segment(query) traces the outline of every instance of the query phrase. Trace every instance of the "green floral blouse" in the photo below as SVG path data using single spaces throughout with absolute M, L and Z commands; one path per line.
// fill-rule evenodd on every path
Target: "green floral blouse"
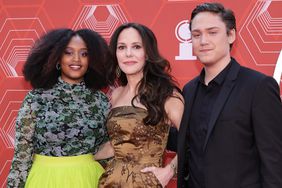
M 48 90 L 38 89 L 34 89 L 27 94 L 19 111 L 16 122 L 15 151 L 10 172 L 8 179 L 7 187 L 24 187 L 25 182 L 32 164 L 32 158 L 33 154 L 39 154 L 49 156 L 74 156 L 91 153 L 95 154 L 100 145 L 108 141 L 108 135 L 106 131 L 105 123 L 109 110 L 110 105 L 107 98 L 102 92 L 98 91 L 94 92 L 87 88 L 84 82 L 77 84 L 68 84 L 60 78 L 58 82 L 53 88 Z

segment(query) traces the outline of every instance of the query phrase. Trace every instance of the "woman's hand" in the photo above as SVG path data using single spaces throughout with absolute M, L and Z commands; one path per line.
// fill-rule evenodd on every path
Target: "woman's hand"
M 162 168 L 154 167 L 155 166 L 149 167 L 147 167 L 141 170 L 141 172 L 145 173 L 152 172 L 156 177 L 159 181 L 161 183 L 162 187 L 165 187 L 174 175 L 174 170 L 170 167 L 169 163 L 166 167 Z

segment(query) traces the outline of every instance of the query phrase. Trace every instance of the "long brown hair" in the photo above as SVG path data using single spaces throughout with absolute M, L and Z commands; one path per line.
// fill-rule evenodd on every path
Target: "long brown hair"
M 137 98 L 146 108 L 149 114 L 143 120 L 146 125 L 155 125 L 160 122 L 164 122 L 167 120 L 167 116 L 164 105 L 166 101 L 170 96 L 174 97 L 174 91 L 176 90 L 180 92 L 180 90 L 177 86 L 176 82 L 170 74 L 171 68 L 169 62 L 161 56 L 158 49 L 157 40 L 153 32 L 147 27 L 143 25 L 136 23 L 126 23 L 117 28 L 113 34 L 110 43 L 109 47 L 112 61 L 109 65 L 108 72 L 108 78 L 112 84 L 117 80 L 124 87 L 128 82 L 125 73 L 121 72 L 120 77 L 117 77 L 115 73 L 118 66 L 118 63 L 116 55 L 117 45 L 117 41 L 120 34 L 123 30 L 129 28 L 133 28 L 137 30 L 140 35 L 142 39 L 143 44 L 145 48 L 146 57 L 146 62 L 143 71 L 143 77 L 138 84 L 138 88 L 137 95 L 133 98 L 131 102 L 132 106 L 134 106 L 134 102 Z

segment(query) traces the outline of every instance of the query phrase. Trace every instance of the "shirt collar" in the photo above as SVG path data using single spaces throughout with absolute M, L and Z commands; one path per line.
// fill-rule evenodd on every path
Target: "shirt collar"
M 212 80 L 211 79 L 210 83 L 216 83 L 217 85 L 221 85 L 224 81 L 227 75 L 232 63 L 230 61 L 227 66 Z M 203 68 L 200 74 L 200 77 L 199 82 L 205 85 L 205 81 L 204 83 L 205 77 L 205 72 L 204 68 Z
M 80 82 L 75 84 L 71 84 L 65 81 L 60 77 L 62 76 L 58 77 L 58 81 L 57 85 L 63 88 L 63 89 L 70 90 L 76 90 L 85 89 L 86 87 L 84 80 L 83 80 Z

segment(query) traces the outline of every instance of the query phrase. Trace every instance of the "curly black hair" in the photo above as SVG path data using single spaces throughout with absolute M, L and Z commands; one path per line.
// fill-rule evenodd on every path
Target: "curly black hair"
M 59 29 L 52 30 L 47 33 L 39 38 L 35 43 L 30 52 L 26 62 L 23 68 L 23 73 L 26 80 L 30 82 L 33 88 L 39 88 L 48 89 L 58 82 L 58 78 L 61 74 L 61 71 L 56 69 L 56 65 L 61 59 L 64 52 L 72 37 L 77 35 L 81 37 L 85 43 L 88 51 L 88 70 L 84 76 L 84 80 L 87 87 L 93 90 L 100 89 L 108 85 L 105 74 L 106 70 L 106 65 L 107 57 L 109 53 L 107 44 L 105 40 L 96 32 L 92 30 L 88 29 L 81 29 L 76 31 L 66 28 L 61 28 Z

